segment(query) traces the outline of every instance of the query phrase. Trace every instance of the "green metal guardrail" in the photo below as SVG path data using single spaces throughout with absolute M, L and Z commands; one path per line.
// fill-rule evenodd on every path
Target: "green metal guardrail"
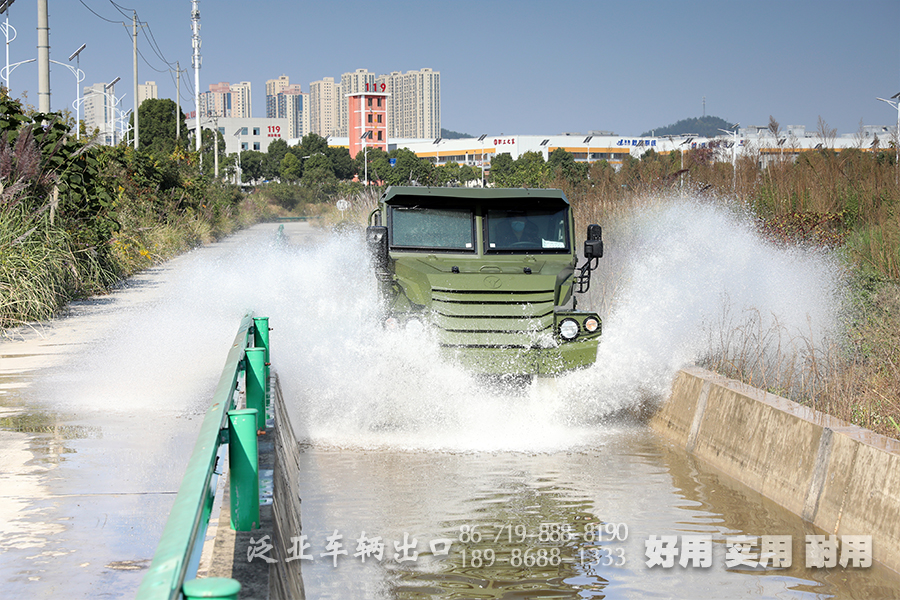
M 229 456 L 232 529 L 246 531 L 260 527 L 257 432 L 265 429 L 266 414 L 269 403 L 269 333 L 268 318 L 254 318 L 251 313 L 244 317 L 229 352 L 210 407 L 207 411 L 195 446 L 155 555 L 136 595 L 138 600 L 175 600 L 179 598 L 237 598 L 241 585 L 233 579 L 215 578 L 195 579 L 208 523 L 216 491 L 220 446 L 227 443 Z M 246 408 L 236 410 L 234 398 L 239 375 L 243 370 L 246 378 Z

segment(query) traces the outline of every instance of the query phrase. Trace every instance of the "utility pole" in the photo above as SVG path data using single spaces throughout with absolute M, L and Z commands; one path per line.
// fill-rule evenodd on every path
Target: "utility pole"
M 199 0 L 192 0 L 192 11 L 191 15 L 192 25 L 192 39 L 193 53 L 192 62 L 194 70 L 195 106 L 195 130 L 196 134 L 195 145 L 196 151 L 200 153 L 201 147 L 200 105 L 199 100 L 200 89 L 199 70 L 201 66 L 201 61 L 200 48 L 201 44 L 200 33 L 200 21 Z
M 134 140 L 134 149 L 138 151 L 139 145 L 139 108 L 140 100 L 138 96 L 138 65 L 137 42 L 137 16 L 136 9 L 133 13 L 132 33 L 133 41 L 133 65 L 134 79 L 133 83 L 134 105 L 134 124 L 133 128 Z
M 50 95 L 49 32 L 48 5 L 48 0 L 38 0 L 38 50 L 39 84 L 39 104 L 38 108 L 41 113 L 49 113 L 51 109 Z
M 180 69 L 180 65 L 178 61 L 176 61 L 176 86 L 177 90 L 176 99 L 177 106 L 176 125 L 176 140 L 180 140 L 180 120 L 182 113 L 180 106 L 180 72 L 187 72 Z

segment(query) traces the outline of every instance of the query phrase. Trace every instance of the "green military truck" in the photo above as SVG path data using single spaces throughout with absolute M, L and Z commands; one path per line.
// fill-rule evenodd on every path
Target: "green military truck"
M 369 218 L 366 239 L 383 301 L 383 318 L 385 327 L 421 331 L 434 336 L 448 354 L 474 372 L 492 375 L 553 375 L 594 364 L 601 327 L 601 319 L 596 313 L 577 310 L 575 294 L 588 291 L 591 273 L 603 251 L 600 225 L 590 225 L 584 245 L 584 262 L 579 268 L 571 207 L 561 190 L 531 189 L 477 189 L 390 186 Z

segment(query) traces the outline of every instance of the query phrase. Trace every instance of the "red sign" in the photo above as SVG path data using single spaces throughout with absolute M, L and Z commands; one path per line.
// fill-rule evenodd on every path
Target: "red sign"
M 513 138 L 509 138 L 507 139 L 494 139 L 494 144 L 495 146 L 500 145 L 508 145 L 515 144 L 515 139 Z

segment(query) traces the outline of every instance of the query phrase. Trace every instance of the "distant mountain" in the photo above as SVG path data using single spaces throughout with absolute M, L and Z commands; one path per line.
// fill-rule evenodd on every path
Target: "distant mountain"
M 711 116 L 683 119 L 671 125 L 654 129 L 641 134 L 642 137 L 651 136 L 679 135 L 684 134 L 694 134 L 705 137 L 714 137 L 723 133 L 719 129 L 731 130 L 734 122 L 725 120 L 719 117 Z
M 468 134 L 456 132 L 441 128 L 441 137 L 445 139 L 458 139 L 469 138 L 474 137 Z

